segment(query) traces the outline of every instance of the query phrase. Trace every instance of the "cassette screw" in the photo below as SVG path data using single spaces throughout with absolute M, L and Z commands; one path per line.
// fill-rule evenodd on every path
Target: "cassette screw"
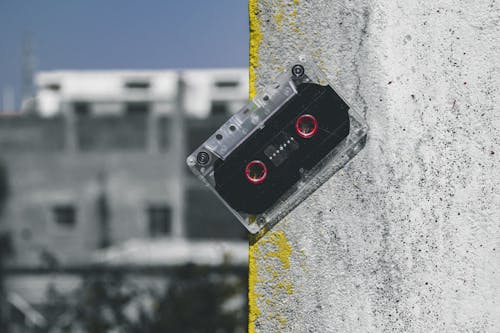
M 203 151 L 200 151 L 197 155 L 196 159 L 198 163 L 198 164 L 202 165 L 206 165 L 209 161 L 210 160 L 210 156 L 207 152 Z
M 304 73 L 305 71 L 303 66 L 299 64 L 297 64 L 292 67 L 292 73 L 295 77 L 299 78 L 304 75 Z

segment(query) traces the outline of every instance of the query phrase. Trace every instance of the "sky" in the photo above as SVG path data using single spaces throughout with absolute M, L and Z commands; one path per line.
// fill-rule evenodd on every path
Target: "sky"
M 16 109 L 20 106 L 23 40 L 32 35 L 37 70 L 80 69 L 161 69 L 225 67 L 248 67 L 248 21 L 246 0 L 134 0 L 0 0 L 0 101 L 3 91 L 13 89 L 16 97 Z

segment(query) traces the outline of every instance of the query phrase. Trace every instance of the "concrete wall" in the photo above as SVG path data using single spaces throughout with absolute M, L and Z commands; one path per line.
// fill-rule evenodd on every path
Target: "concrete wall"
M 292 57 L 303 48 L 308 49 L 349 101 L 364 113 L 370 128 L 367 145 L 359 155 L 284 220 L 266 234 L 251 241 L 249 286 L 250 316 L 249 332 L 500 332 L 500 199 L 499 136 L 500 131 L 499 4 L 494 0 L 460 1 L 385 0 L 340 2 L 355 10 L 354 14 L 329 1 L 281 0 L 249 0 L 250 32 L 251 93 L 270 80 L 282 61 Z

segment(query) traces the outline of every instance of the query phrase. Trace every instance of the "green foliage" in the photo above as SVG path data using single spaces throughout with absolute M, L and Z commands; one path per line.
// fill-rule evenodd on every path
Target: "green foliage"
M 125 277 L 119 274 L 109 274 L 90 275 L 84 279 L 80 288 L 73 295 L 48 295 L 53 300 L 52 309 L 59 308 L 51 318 L 53 332 L 91 332 L 95 333 L 114 332 L 160 333 L 167 332 L 200 333 L 210 332 L 227 333 L 245 331 L 247 314 L 246 303 L 246 278 L 230 272 L 224 273 L 214 272 L 209 269 L 192 266 L 185 266 L 177 271 L 174 275 L 166 277 L 133 275 Z
M 186 267 L 174 279 L 167 290 L 165 296 L 161 301 L 155 315 L 155 320 L 151 328 L 151 332 L 184 332 L 188 333 L 203 332 L 216 332 L 225 333 L 234 332 L 237 327 L 246 327 L 246 308 L 225 309 L 223 305 L 238 296 L 243 297 L 246 293 L 245 281 L 232 282 L 226 277 L 208 273 L 195 267 Z

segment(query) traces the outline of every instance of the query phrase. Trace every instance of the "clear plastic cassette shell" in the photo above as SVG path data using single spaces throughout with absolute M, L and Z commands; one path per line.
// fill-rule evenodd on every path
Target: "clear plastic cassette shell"
M 282 219 L 345 165 L 364 147 L 368 129 L 366 122 L 360 114 L 350 106 L 335 87 L 329 82 L 317 65 L 306 56 L 300 56 L 297 60 L 285 66 L 285 72 L 281 73 L 273 83 L 267 86 L 252 99 L 248 104 L 235 114 L 187 158 L 187 164 L 195 175 L 203 181 L 251 233 L 256 233 L 265 227 L 269 228 Z M 300 170 L 301 174 L 300 179 L 288 188 L 271 206 L 263 212 L 258 214 L 249 214 L 233 208 L 220 194 L 216 189 L 216 183 L 214 175 L 214 165 L 218 159 L 222 162 L 243 143 L 266 126 L 266 121 L 282 108 L 286 103 L 297 95 L 297 85 L 304 82 L 309 82 L 324 86 L 330 86 L 348 107 L 349 127 L 349 132 L 347 136 L 321 159 L 314 167 L 307 171 Z M 292 72 L 292 68 L 297 65 L 303 66 L 305 73 L 299 80 Z

